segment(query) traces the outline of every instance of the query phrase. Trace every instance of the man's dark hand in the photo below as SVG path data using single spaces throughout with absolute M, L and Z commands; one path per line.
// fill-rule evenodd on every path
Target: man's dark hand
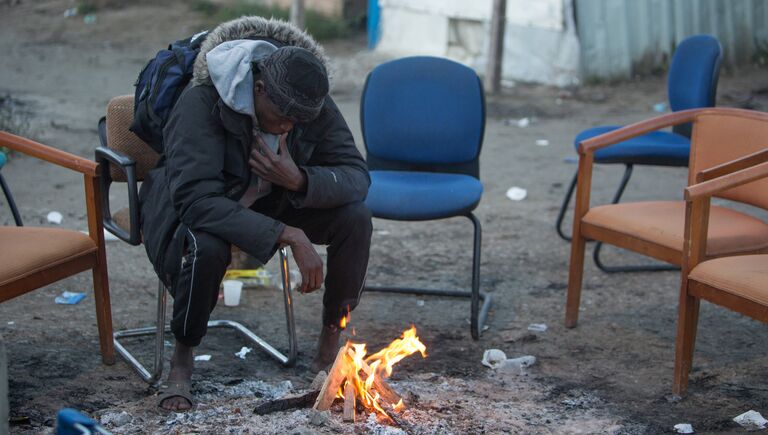
M 279 144 L 279 153 L 273 152 L 265 143 L 263 139 L 260 135 L 256 135 L 256 144 L 251 151 L 249 160 L 249 164 L 253 173 L 265 180 L 277 185 L 282 186 L 291 191 L 301 192 L 306 190 L 307 178 L 305 173 L 299 169 L 288 152 L 286 143 L 287 133 L 280 135 Z
M 286 225 L 278 240 L 279 243 L 288 244 L 291 248 L 295 262 L 297 263 L 302 279 L 299 289 L 300 293 L 309 293 L 320 288 L 323 281 L 323 264 L 322 260 L 303 231 L 300 229 Z

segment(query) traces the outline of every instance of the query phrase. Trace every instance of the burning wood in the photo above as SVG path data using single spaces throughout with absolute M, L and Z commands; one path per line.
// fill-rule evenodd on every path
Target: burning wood
M 393 365 L 417 351 L 426 357 L 426 348 L 416 335 L 415 326 L 403 333 L 402 337 L 393 341 L 389 346 L 374 354 L 366 357 L 365 344 L 346 343 L 340 350 L 313 407 L 321 411 L 329 409 L 335 398 L 344 399 L 345 420 L 354 419 L 354 409 L 356 401 L 365 408 L 385 416 L 403 428 L 405 423 L 399 415 L 391 416 L 404 408 L 401 396 L 391 388 L 384 378 L 391 375 Z

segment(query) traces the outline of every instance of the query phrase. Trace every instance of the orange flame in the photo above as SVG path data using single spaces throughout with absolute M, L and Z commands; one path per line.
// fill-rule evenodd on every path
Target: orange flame
M 346 379 L 339 388 L 336 397 L 343 398 L 346 385 L 350 383 L 354 387 L 356 399 L 367 409 L 377 412 L 385 416 L 389 417 L 379 402 L 380 394 L 374 388 L 377 376 L 389 377 L 392 372 L 392 367 L 404 358 L 418 351 L 426 358 L 426 347 L 416 335 L 416 329 L 414 325 L 408 330 L 404 331 L 401 338 L 395 340 L 386 347 L 378 352 L 366 357 L 366 344 L 348 343 L 349 351 L 344 355 L 342 369 Z M 398 412 L 406 408 L 401 399 L 398 403 L 393 405 L 393 409 Z

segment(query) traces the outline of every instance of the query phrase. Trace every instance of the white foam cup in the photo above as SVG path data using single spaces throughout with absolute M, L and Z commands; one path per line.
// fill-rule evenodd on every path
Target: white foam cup
M 224 296 L 224 304 L 227 306 L 235 306 L 239 305 L 239 303 L 243 285 L 243 282 L 235 280 L 223 280 Z

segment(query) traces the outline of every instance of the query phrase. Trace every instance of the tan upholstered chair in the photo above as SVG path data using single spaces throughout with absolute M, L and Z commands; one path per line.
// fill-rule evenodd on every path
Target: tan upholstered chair
M 596 150 L 644 133 L 666 127 L 689 122 L 693 124 L 688 184 L 693 185 L 695 174 L 718 165 L 764 149 L 768 144 L 768 113 L 728 108 L 706 108 L 677 112 L 640 122 L 582 142 L 579 148 L 579 170 L 571 252 L 565 324 L 567 328 L 576 326 L 581 294 L 585 244 L 590 240 L 601 241 L 675 265 L 681 265 L 683 260 L 685 201 L 657 201 L 611 204 L 590 208 L 590 192 L 593 156 Z M 768 253 L 768 223 L 744 213 L 722 206 L 711 206 L 709 218 L 709 230 L 705 258 L 739 254 Z M 759 192 L 743 187 L 716 193 L 717 197 L 745 203 L 768 209 L 768 189 Z
M 102 181 L 104 215 L 103 220 L 104 227 L 121 239 L 133 245 L 142 244 L 138 198 L 138 184 L 155 165 L 160 157 L 152 148 L 128 130 L 133 120 L 134 96 L 117 96 L 108 103 L 106 116 L 99 121 L 99 133 L 101 145 L 96 151 L 97 160 L 106 168 Z M 151 384 L 157 384 L 162 376 L 164 345 L 164 333 L 170 329 L 165 326 L 165 312 L 167 292 L 162 282 L 158 279 L 157 306 L 157 318 L 156 325 L 119 331 L 114 332 L 114 346 L 118 353 L 139 375 L 143 380 Z M 287 254 L 284 247 L 279 250 L 287 328 L 287 339 L 288 351 L 284 354 L 240 323 L 229 320 L 209 320 L 208 329 L 223 327 L 234 329 L 247 339 L 251 345 L 258 346 L 281 364 L 287 367 L 294 365 L 297 357 L 297 348 Z M 121 339 L 147 335 L 155 335 L 155 350 L 154 369 L 151 373 L 120 343 Z M 114 213 L 110 213 L 109 192 L 112 182 L 122 182 L 127 186 L 129 206 Z
M 93 285 L 101 355 L 105 364 L 113 364 L 115 359 L 112 341 L 112 324 L 108 278 L 102 221 L 100 176 L 101 169 L 97 163 L 0 130 L 0 146 L 83 174 L 89 235 L 78 231 L 60 228 L 21 226 L 0 226 L 0 303 L 81 272 L 91 270 L 93 275 Z
M 684 255 L 681 271 L 681 284 L 673 388 L 675 394 L 685 394 L 692 362 L 697 326 L 700 301 L 703 299 L 764 322 L 768 322 L 768 254 L 719 257 L 707 260 L 708 241 L 706 237 L 711 211 L 710 198 L 728 193 L 741 196 L 745 201 L 768 208 L 768 137 L 764 137 L 766 149 L 739 160 L 701 172 L 697 177 L 698 183 L 686 189 L 686 211 Z

